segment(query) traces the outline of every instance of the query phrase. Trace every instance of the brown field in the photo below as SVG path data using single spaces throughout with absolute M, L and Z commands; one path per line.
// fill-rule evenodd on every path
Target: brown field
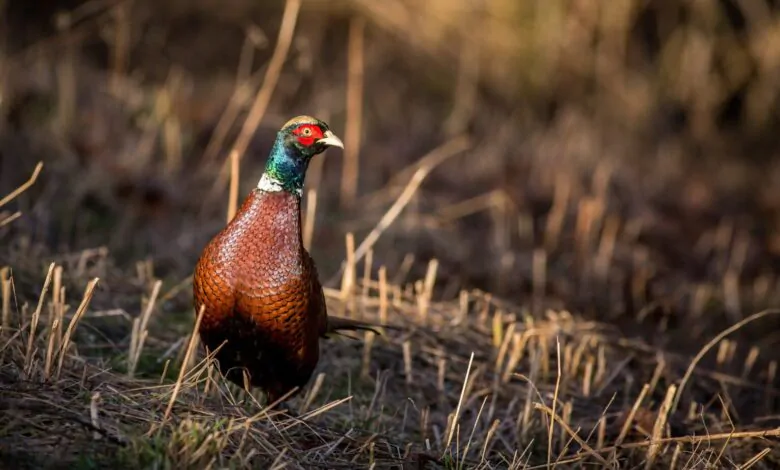
M 780 261 L 780 30 L 780 7 L 775 0 L 602 1 L 225 0 L 63 0 L 40 2 L 1 1 L 0 84 L 0 466 L 36 469 L 310 468 L 489 469 L 578 468 L 776 468 L 780 463 L 779 353 Z M 319 267 L 331 313 L 396 324 L 402 329 L 323 341 L 324 356 L 309 386 L 289 403 L 301 416 L 289 419 L 219 377 L 193 337 L 191 273 L 201 248 L 226 222 L 233 187 L 241 200 L 257 182 L 277 127 L 296 114 L 311 114 L 328 122 L 347 147 L 315 157 L 305 183 L 305 241 Z

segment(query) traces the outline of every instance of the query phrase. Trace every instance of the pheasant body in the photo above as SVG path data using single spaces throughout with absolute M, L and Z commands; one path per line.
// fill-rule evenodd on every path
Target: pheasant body
M 308 382 L 319 360 L 319 339 L 334 329 L 373 329 L 366 324 L 335 318 L 329 323 L 323 292 L 313 260 L 301 244 L 300 193 L 309 159 L 328 145 L 342 146 L 324 122 L 303 115 L 290 121 L 280 131 L 260 183 L 247 197 L 233 219 L 206 245 L 196 266 L 193 279 L 195 308 L 205 308 L 199 331 L 201 340 L 209 351 L 215 351 L 220 370 L 227 379 L 241 386 L 245 385 L 245 373 L 250 385 L 265 390 L 269 404 L 296 387 L 300 388 Z

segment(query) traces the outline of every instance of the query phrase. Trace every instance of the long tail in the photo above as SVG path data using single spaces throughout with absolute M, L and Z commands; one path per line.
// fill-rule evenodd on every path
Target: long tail
M 397 327 L 388 325 L 377 325 L 341 317 L 332 316 L 328 316 L 327 330 L 324 336 L 326 337 L 332 334 L 341 334 L 340 331 L 359 331 L 357 330 L 371 331 L 378 335 L 382 335 L 378 328 L 398 329 Z

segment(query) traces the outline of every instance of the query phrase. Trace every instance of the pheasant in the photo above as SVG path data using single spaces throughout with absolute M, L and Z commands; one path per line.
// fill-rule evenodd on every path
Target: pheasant
M 278 132 L 259 183 L 246 198 L 232 220 L 205 247 L 194 270 L 193 287 L 196 311 L 205 308 L 198 332 L 202 342 L 210 351 L 215 351 L 220 371 L 230 381 L 240 386 L 251 385 L 265 391 L 267 404 L 273 403 L 297 387 L 288 398 L 296 395 L 309 380 L 319 360 L 319 338 L 344 330 L 370 330 L 378 333 L 370 324 L 328 315 L 323 291 L 314 261 L 302 244 L 300 216 L 301 195 L 308 164 L 313 157 L 330 147 L 343 147 L 343 143 L 324 122 L 309 116 L 298 116 L 285 123 Z

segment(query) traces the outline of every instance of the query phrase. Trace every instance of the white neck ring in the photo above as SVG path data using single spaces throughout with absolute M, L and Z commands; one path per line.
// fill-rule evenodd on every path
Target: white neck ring
M 266 173 L 263 173 L 262 177 L 258 183 L 257 188 L 265 192 L 279 192 L 284 190 L 282 183 L 277 179 L 272 177 Z M 302 189 L 296 188 L 294 191 L 299 197 L 302 196 Z

